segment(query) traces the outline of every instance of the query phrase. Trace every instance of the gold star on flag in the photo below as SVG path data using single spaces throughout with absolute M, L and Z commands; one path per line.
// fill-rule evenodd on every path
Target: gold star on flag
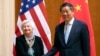
M 75 7 L 76 10 L 79 11 L 81 10 L 81 5 L 78 5 L 78 3 Z
M 86 3 L 88 3 L 88 0 L 85 0 Z

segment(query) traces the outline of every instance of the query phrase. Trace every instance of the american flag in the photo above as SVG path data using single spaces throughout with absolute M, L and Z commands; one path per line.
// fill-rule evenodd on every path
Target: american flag
M 30 20 L 33 21 L 35 30 L 34 29 L 34 34 L 41 37 L 42 40 L 44 45 L 44 54 L 48 52 L 49 49 L 50 51 L 51 45 L 51 34 L 47 21 L 47 16 L 45 7 L 44 0 L 22 0 L 20 10 L 18 17 L 17 25 L 15 33 L 14 42 L 14 49 L 15 47 L 16 37 L 24 33 L 22 32 L 21 27 L 22 21 L 28 19 L 26 20 Z M 14 50 L 14 54 L 13 52 L 14 55 L 12 56 L 16 56 L 15 49 Z

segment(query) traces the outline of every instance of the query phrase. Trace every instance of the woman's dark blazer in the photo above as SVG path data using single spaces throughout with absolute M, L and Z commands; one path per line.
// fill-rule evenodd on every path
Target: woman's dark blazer
M 28 49 L 29 47 L 26 40 L 24 35 L 20 35 L 22 36 L 18 36 L 16 39 L 16 50 L 17 56 L 30 56 L 28 53 Z M 43 44 L 41 38 L 37 36 L 35 36 L 35 41 L 33 46 L 31 47 L 33 48 L 35 52 L 35 56 L 42 56 L 44 52 Z

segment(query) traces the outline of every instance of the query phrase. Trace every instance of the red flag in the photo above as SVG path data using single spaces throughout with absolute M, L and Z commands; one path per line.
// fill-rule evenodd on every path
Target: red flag
M 65 0 L 65 2 L 69 2 L 69 3 L 73 4 L 74 8 L 75 8 L 75 12 L 74 16 L 80 20 L 86 23 L 88 26 L 89 31 L 90 35 L 90 56 L 96 56 L 95 43 L 94 39 L 94 35 L 91 21 L 90 14 L 89 13 L 88 0 Z M 60 23 L 61 22 L 63 21 L 61 17 Z
M 43 2 L 43 0 L 22 0 L 20 10 L 18 17 L 17 25 L 15 34 L 15 38 L 20 35 L 23 34 L 21 29 L 21 25 L 22 21 L 26 19 L 29 20 L 33 21 L 34 25 L 35 30 L 34 28 L 34 34 L 41 37 L 42 40 L 44 45 L 44 53 L 45 53 L 49 52 L 47 51 L 51 49 L 51 35 L 47 20 L 47 16 L 45 6 Z M 14 55 L 12 56 L 16 56 L 15 48 L 13 53 Z M 16 45 L 15 42 L 16 42 L 14 38 L 14 47 Z

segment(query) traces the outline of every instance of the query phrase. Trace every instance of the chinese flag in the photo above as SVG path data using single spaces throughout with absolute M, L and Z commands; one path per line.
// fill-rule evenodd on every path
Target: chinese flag
M 90 31 L 90 56 L 96 56 L 95 44 L 94 39 L 94 35 L 92 26 L 91 21 L 89 10 L 88 4 L 88 0 L 66 0 L 63 2 L 68 2 L 72 4 L 73 4 L 73 5 L 75 9 L 74 13 L 75 11 L 74 15 L 75 17 L 84 22 L 88 25 L 89 33 Z M 62 22 L 64 20 L 61 18 L 60 22 Z

